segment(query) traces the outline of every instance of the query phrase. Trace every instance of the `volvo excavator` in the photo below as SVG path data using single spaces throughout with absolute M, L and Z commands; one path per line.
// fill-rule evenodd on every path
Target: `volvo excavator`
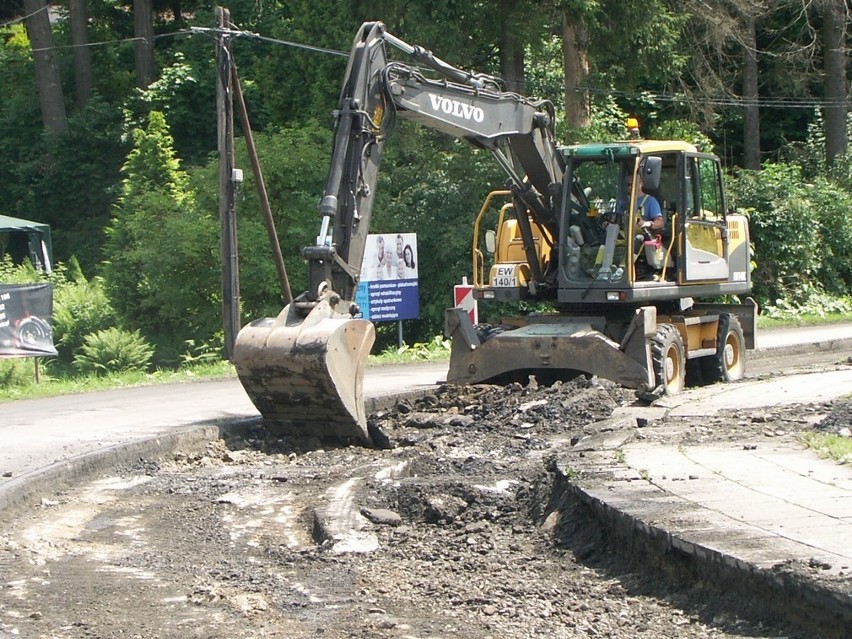
M 355 296 L 370 223 L 382 151 L 397 116 L 462 139 L 492 155 L 506 173 L 506 186 L 489 194 L 473 224 L 472 265 L 475 298 L 481 303 L 506 302 L 539 310 L 474 325 L 466 311 L 456 308 L 446 310 L 445 331 L 452 341 L 448 383 L 499 382 L 533 375 L 545 379 L 591 374 L 646 392 L 675 394 L 683 390 L 686 373 L 707 382 L 736 380 L 744 375 L 745 351 L 754 347 L 756 309 L 754 303 L 700 303 L 695 299 L 746 296 L 751 290 L 748 220 L 728 212 L 719 159 L 684 142 L 641 140 L 636 122 L 623 142 L 560 146 L 555 142 L 553 104 L 506 91 L 500 78 L 455 68 L 422 47 L 410 45 L 387 32 L 382 22 L 363 23 L 353 43 L 337 110 L 329 174 L 319 206 L 320 226 L 315 243 L 302 251 L 308 263 L 308 288 L 276 317 L 255 320 L 241 329 L 232 352 L 239 379 L 270 429 L 277 434 L 358 440 L 370 445 L 362 389 L 367 357 L 375 337 L 373 324 L 360 318 Z M 663 215 L 663 226 L 652 231 L 640 222 L 649 197 L 655 198 Z M 410 64 L 389 59 L 389 46 L 404 52 Z

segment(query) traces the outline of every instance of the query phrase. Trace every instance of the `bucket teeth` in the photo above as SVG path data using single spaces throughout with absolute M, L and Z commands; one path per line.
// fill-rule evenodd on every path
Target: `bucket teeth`
M 240 331 L 234 347 L 234 363 L 240 380 L 249 397 L 263 417 L 265 427 L 277 435 L 359 440 L 369 444 L 363 394 L 363 375 L 367 359 L 375 337 L 374 326 L 368 321 L 336 313 L 326 299 L 321 301 L 305 318 L 288 305 L 276 319 L 267 318 L 252 322 Z

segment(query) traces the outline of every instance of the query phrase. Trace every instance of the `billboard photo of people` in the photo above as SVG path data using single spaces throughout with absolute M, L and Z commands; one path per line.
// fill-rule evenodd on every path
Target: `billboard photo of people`
M 362 281 L 405 280 L 418 278 L 416 262 L 416 234 L 412 233 L 385 234 L 369 234 L 362 265 Z
M 377 321 L 386 320 L 415 319 L 419 318 L 419 299 L 416 233 L 411 233 L 369 234 L 362 263 L 361 280 L 356 296 L 356 300 L 361 308 L 363 317 Z

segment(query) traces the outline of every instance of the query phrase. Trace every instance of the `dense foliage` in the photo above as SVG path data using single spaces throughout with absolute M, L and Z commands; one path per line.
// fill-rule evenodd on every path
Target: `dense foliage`
M 85 374 L 105 374 L 129 371 L 146 371 L 154 354 L 154 350 L 138 331 L 127 331 L 114 327 L 88 334 L 74 359 L 75 365 L 79 371 Z
M 106 254 L 110 256 L 102 265 L 106 289 L 117 311 L 129 328 L 141 330 L 173 351 L 184 341 L 198 335 L 212 335 L 218 325 L 217 313 L 210 313 L 217 305 L 218 251 L 216 217 L 200 209 L 188 184 L 188 177 L 180 168 L 163 114 L 152 110 L 146 129 L 132 130 L 134 146 L 123 168 L 122 193 L 115 207 L 115 216 L 107 230 Z
M 756 298 L 764 305 L 783 304 L 789 306 L 805 305 L 814 297 L 825 293 L 837 297 L 848 296 L 852 290 L 852 192 L 823 177 L 805 181 L 800 167 L 789 164 L 768 164 L 759 172 L 742 172 L 729 183 L 737 198 L 737 204 L 749 214 L 756 264 L 753 274 Z
M 731 169 L 730 187 L 737 205 L 750 214 L 755 255 L 755 294 L 762 307 L 797 307 L 827 296 L 842 298 L 852 291 L 852 167 L 848 155 L 828 159 L 823 110 L 815 109 L 822 94 L 820 21 L 826 18 L 807 3 L 715 2 L 652 0 L 482 0 L 471 3 L 382 0 L 378 2 L 324 0 L 234 0 L 228 7 L 239 34 L 232 39 L 232 53 L 241 78 L 284 256 L 296 293 L 307 278 L 299 250 L 314 240 L 319 224 L 316 205 L 329 166 L 332 116 L 352 39 L 361 21 L 383 19 L 393 34 L 426 47 L 457 66 L 499 74 L 557 105 L 559 135 L 568 142 L 620 137 L 627 113 L 640 115 L 645 135 L 699 141 L 724 157 Z M 221 311 L 214 43 L 206 28 L 214 26 L 213 4 L 202 0 L 153 2 L 156 76 L 143 90 L 135 86 L 132 3 L 127 0 L 88 0 L 88 37 L 91 44 L 92 94 L 83 104 L 75 100 L 75 64 L 67 2 L 60 2 L 53 30 L 68 115 L 67 133 L 48 133 L 42 125 L 33 56 L 20 4 L 0 16 L 0 154 L 6 159 L 0 179 L 0 212 L 52 224 L 56 260 L 80 262 L 81 272 L 56 284 L 58 343 L 65 363 L 73 362 L 89 335 L 113 326 L 139 333 L 157 346 L 156 363 L 186 361 L 220 343 Z M 470 228 L 484 196 L 505 180 L 489 154 L 401 121 L 387 144 L 379 183 L 372 231 L 418 233 L 422 320 L 405 323 L 406 340 L 427 342 L 440 330 L 453 285 L 470 274 Z M 276 314 L 282 302 L 244 144 L 237 137 L 237 163 L 247 176 L 237 199 L 242 318 Z M 762 171 L 739 170 L 744 151 L 741 57 L 750 22 L 753 17 L 761 53 L 760 98 L 771 100 L 760 111 L 759 147 L 764 161 Z M 584 26 L 589 74 L 579 88 L 591 107 L 591 121 L 581 129 L 569 126 L 564 115 L 563 30 L 566 23 Z M 395 338 L 394 326 L 385 325 L 380 347 Z

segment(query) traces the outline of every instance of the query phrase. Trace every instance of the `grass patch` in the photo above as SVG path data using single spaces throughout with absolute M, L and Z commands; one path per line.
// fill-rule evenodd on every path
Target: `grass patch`
M 449 360 L 450 355 L 451 341 L 438 334 L 430 342 L 416 343 L 410 346 L 404 343 L 402 347 L 390 346 L 377 355 L 371 355 L 368 360 L 368 365 L 397 364 L 417 362 L 424 362 L 445 361 Z
M 852 438 L 829 434 L 808 433 L 803 436 L 804 443 L 818 454 L 822 458 L 832 459 L 842 464 L 852 463 Z
M 814 312 L 812 313 L 804 313 L 795 316 L 777 317 L 770 317 L 763 315 L 759 315 L 757 319 L 757 325 L 759 329 L 785 328 L 808 326 L 819 326 L 838 323 L 848 322 L 852 322 L 852 314 L 838 312 L 821 314 Z
M 5 384 L 0 387 L 0 402 L 21 399 L 31 399 L 105 390 L 152 385 L 162 383 L 172 383 L 231 377 L 236 376 L 233 364 L 223 361 L 198 365 L 175 371 L 161 370 L 150 372 L 131 372 L 69 377 L 51 375 L 49 366 L 41 366 L 40 382 L 36 383 L 34 365 L 31 359 L 20 363 L 29 365 L 30 377 L 15 384 Z

